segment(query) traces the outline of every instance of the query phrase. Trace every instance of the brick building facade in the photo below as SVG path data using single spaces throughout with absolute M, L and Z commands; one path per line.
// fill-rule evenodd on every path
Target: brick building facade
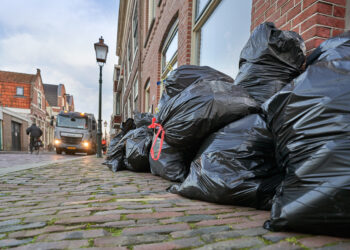
M 118 128 L 121 122 L 132 116 L 134 110 L 155 113 L 163 90 L 162 81 L 172 69 L 184 64 L 207 65 L 219 70 L 235 78 L 238 71 L 239 54 L 249 37 L 251 31 L 259 24 L 266 21 L 274 22 L 278 28 L 295 31 L 301 34 L 305 41 L 308 53 L 323 41 L 342 32 L 350 27 L 350 0 L 248 0 L 242 1 L 220 0 L 143 0 L 120 0 L 119 11 L 116 54 L 119 58 L 119 63 L 115 66 L 114 79 L 114 109 L 111 121 L 111 127 Z
M 25 132 L 26 128 L 34 122 L 42 129 L 43 133 L 42 139 L 46 148 L 53 143 L 54 135 L 54 127 L 50 124 L 51 118 L 61 110 L 67 110 L 74 109 L 74 103 L 73 96 L 67 95 L 63 84 L 57 85 L 59 90 L 55 97 L 59 107 L 52 107 L 49 102 L 52 100 L 46 100 L 46 91 L 42 79 L 40 70 L 38 68 L 36 74 L 29 74 L 4 71 L 0 71 L 0 105 L 1 109 L 0 134 L 0 150 L 28 150 L 28 137 Z M 52 110 L 55 108 L 59 110 Z M 67 101 L 68 96 L 69 102 Z
M 292 30 L 300 34 L 303 38 L 305 40 L 307 51 L 309 51 L 318 46 L 325 40 L 330 37 L 343 33 L 345 29 L 349 29 L 350 23 L 349 11 L 350 7 L 350 1 L 344 0 L 270 0 L 253 0 L 251 20 L 252 24 L 250 29 L 252 30 L 259 24 L 265 21 L 270 21 L 275 23 L 277 27 L 286 30 Z
M 27 136 L 25 136 L 27 127 L 30 125 L 30 120 L 25 118 L 25 117 L 10 110 L 8 108 L 0 107 L 0 150 L 10 151 L 15 150 L 27 151 L 29 143 Z

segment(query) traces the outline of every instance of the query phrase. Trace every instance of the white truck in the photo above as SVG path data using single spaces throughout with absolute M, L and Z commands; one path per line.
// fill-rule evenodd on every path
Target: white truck
M 74 154 L 78 152 L 80 153 L 95 154 L 97 150 L 97 144 L 96 146 L 97 139 L 97 135 L 96 122 L 95 118 L 93 114 L 88 114 L 76 112 L 61 111 L 57 116 L 55 130 L 55 136 L 54 143 L 57 154 L 62 154 L 63 150 L 67 154 Z

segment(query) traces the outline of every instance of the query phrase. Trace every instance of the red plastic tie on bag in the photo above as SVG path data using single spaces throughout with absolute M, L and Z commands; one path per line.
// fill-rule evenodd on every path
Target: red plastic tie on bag
M 161 124 L 155 123 L 156 122 L 156 118 L 154 116 L 152 119 L 152 124 L 148 126 L 148 128 L 152 128 L 154 129 L 159 128 L 155 138 L 152 144 L 151 151 L 150 149 L 152 159 L 156 161 L 159 159 L 162 149 L 163 142 L 164 140 L 164 136 L 165 132 Z M 161 132 L 161 138 L 160 145 L 157 157 L 155 159 L 154 152 L 154 147 L 160 134 Z

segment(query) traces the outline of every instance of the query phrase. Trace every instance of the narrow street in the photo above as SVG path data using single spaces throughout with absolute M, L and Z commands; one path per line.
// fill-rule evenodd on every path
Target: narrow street
M 103 160 L 90 156 L 59 163 L 53 161 L 46 166 L 13 172 L 0 176 L 0 248 L 15 247 L 12 249 L 76 249 L 80 248 L 99 249 L 173 249 L 177 248 L 226 249 L 301 249 L 309 248 L 338 249 L 350 248 L 350 240 L 326 236 L 315 236 L 292 233 L 275 233 L 266 231 L 262 227 L 263 222 L 269 218 L 269 212 L 255 210 L 250 208 L 227 206 L 191 200 L 166 192 L 166 188 L 172 183 L 147 173 L 137 173 L 126 171 L 113 173 L 101 164 Z

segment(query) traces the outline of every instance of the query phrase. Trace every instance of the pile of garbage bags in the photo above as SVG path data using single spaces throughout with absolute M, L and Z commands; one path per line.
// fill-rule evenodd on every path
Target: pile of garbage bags
M 137 113 L 135 116 L 135 122 L 133 119 L 129 118 L 126 122 L 122 123 L 121 132 L 112 139 L 107 151 L 107 155 L 106 160 L 103 164 L 108 166 L 113 172 L 129 169 L 128 170 L 139 172 L 149 172 L 148 156 L 152 142 L 152 130 L 145 126 L 151 121 L 153 116 L 150 114 L 145 114 Z
M 350 236 L 349 228 L 350 222 L 350 124 L 350 31 L 339 37 L 332 38 L 322 44 L 311 54 L 308 66 L 305 72 L 297 78 L 284 90 L 277 94 L 264 105 L 271 129 L 276 141 L 276 150 L 278 166 L 285 170 L 285 177 L 274 198 L 270 220 L 265 223 L 265 228 L 276 231 L 287 230 L 345 236 Z
M 274 231 L 287 230 L 343 236 L 350 236 L 348 229 L 350 222 L 350 138 L 350 31 L 325 41 L 306 59 L 304 42 L 296 32 L 278 30 L 273 23 L 263 23 L 256 28 L 241 53 L 239 72 L 235 81 L 230 77 L 214 69 L 204 66 L 184 65 L 172 71 L 164 83 L 165 90 L 160 101 L 157 114 L 134 114 L 135 122 L 112 140 L 108 151 L 106 164 L 114 171 L 124 170 L 145 171 L 175 182 L 168 190 L 189 198 L 218 203 L 253 207 L 259 209 L 271 210 L 271 218 L 263 224 L 265 228 Z
M 260 109 L 259 105 L 255 102 L 243 88 L 233 85 L 233 79 L 226 75 L 209 67 L 189 65 L 184 65 L 174 70 L 166 81 L 165 84 L 166 93 L 177 93 L 175 96 L 169 97 L 168 101 L 160 106 L 160 110 L 156 117 L 158 122 L 162 125 L 165 134 L 160 156 L 159 160 L 150 159 L 151 172 L 164 178 L 169 180 L 183 182 L 189 171 L 190 163 L 203 139 L 208 135 L 230 122 L 251 113 L 257 113 Z M 160 139 L 154 138 L 156 142 L 154 146 L 155 153 L 159 154 Z

